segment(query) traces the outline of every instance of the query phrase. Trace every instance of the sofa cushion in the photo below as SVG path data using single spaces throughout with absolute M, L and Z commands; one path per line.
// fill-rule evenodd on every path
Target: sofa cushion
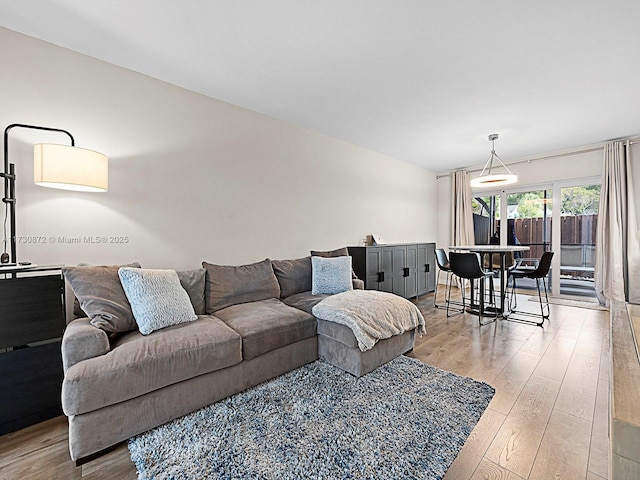
M 90 315 L 83 311 L 80 305 L 78 298 L 74 294 L 73 315 L 73 319 L 84 318 L 90 318 Z M 124 267 L 141 268 L 141 265 L 137 262 L 131 262 L 133 263 L 120 265 L 120 267 Z M 92 266 L 86 263 L 82 263 L 77 266 Z
M 189 296 L 181 284 L 177 273 L 173 270 L 149 269 L 129 268 L 125 267 L 119 269 L 118 273 L 124 290 L 133 312 L 136 323 L 140 332 L 145 335 L 166 327 L 196 320 L 197 318 Z
M 110 351 L 110 345 L 107 333 L 103 330 L 91 325 L 89 318 L 79 318 L 70 322 L 65 329 L 61 344 L 63 367 L 65 371 L 76 363 L 91 358 L 103 355 Z
M 77 267 L 63 267 L 63 273 L 79 302 L 81 308 L 91 320 L 91 324 L 108 332 L 124 332 L 138 329 L 127 297 L 124 292 L 118 274 L 119 266 L 79 266 Z
M 330 258 L 342 256 L 349 256 L 347 247 L 343 247 L 341 248 L 329 251 L 310 251 L 311 256 L 315 256 L 327 258 Z
M 317 331 L 319 335 L 331 338 L 349 347 L 359 349 L 357 340 L 351 328 L 341 324 L 334 322 L 317 319 Z
M 302 292 L 288 297 L 282 300 L 287 305 L 296 308 L 305 312 L 312 314 L 312 308 L 323 299 L 328 297 L 330 295 L 313 295 L 310 290 L 306 292 Z
M 295 294 L 311 290 L 312 286 L 312 275 L 311 256 L 302 258 L 289 260 L 274 260 L 272 263 L 274 272 L 279 282 L 281 292 L 280 297 L 285 298 Z
M 311 315 L 298 309 L 288 306 L 275 298 L 259 301 L 234 305 L 216 312 L 216 316 L 223 320 L 227 325 L 241 335 L 242 341 L 243 360 L 249 360 L 270 351 L 316 335 L 316 319 Z
M 137 331 L 122 335 L 114 343 L 109 353 L 77 363 L 66 371 L 62 389 L 62 405 L 66 415 L 77 415 L 133 398 L 183 380 L 234 365 L 242 361 L 242 340 L 238 334 L 215 316 L 200 316 L 196 321 L 165 328 L 145 337 Z
M 344 292 L 353 289 L 351 273 L 351 256 L 344 257 L 326 258 L 320 257 L 312 257 L 312 294 L 316 295 L 321 294 L 335 294 Z
M 267 258 L 263 261 L 252 264 L 239 266 L 225 266 L 210 264 L 206 262 L 201 263 L 206 270 L 206 286 L 205 290 L 206 312 L 211 314 L 230 306 L 243 303 L 263 300 L 271 298 L 276 299 L 280 297 L 280 288 L 272 267 L 271 260 Z
M 198 315 L 205 315 L 205 291 L 206 269 L 202 268 L 198 269 L 185 271 L 178 271 L 177 273 L 181 284 L 189 296 L 195 312 Z

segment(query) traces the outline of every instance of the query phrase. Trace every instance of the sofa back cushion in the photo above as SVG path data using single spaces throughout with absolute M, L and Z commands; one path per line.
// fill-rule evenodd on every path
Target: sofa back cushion
M 74 295 L 73 314 L 73 318 L 68 321 L 74 320 L 80 318 L 91 318 L 91 316 L 81 309 L 80 303 L 76 295 Z M 142 268 L 138 262 L 132 262 L 134 263 L 119 265 L 123 267 Z M 82 263 L 77 265 L 78 266 L 87 267 L 92 265 L 86 263 Z
M 118 273 L 119 266 L 80 266 L 78 267 L 63 267 L 63 275 L 70 285 L 79 302 L 81 308 L 91 320 L 91 324 L 107 332 L 124 332 L 138 329 L 134 318 L 131 307 L 122 287 Z M 138 267 L 140 264 L 129 264 Z
M 205 315 L 205 290 L 206 270 L 202 267 L 201 269 L 182 271 L 178 271 L 177 274 L 181 284 L 187 293 L 193 306 L 196 315 Z
M 329 251 L 315 251 L 313 250 L 310 252 L 311 256 L 315 256 L 327 258 L 330 258 L 342 256 L 349 256 L 349 253 L 347 247 L 343 247 L 341 248 Z
M 212 314 L 219 310 L 233 305 L 272 298 L 280 298 L 280 287 L 272 266 L 271 260 L 267 258 L 263 261 L 252 264 L 239 266 L 223 266 L 203 262 L 202 264 L 206 271 L 205 297 L 206 301 L 206 314 Z
M 311 256 L 302 258 L 289 260 L 274 260 L 272 263 L 274 272 L 279 283 L 281 292 L 280 297 L 285 298 L 295 294 L 310 291 L 312 286 L 312 275 Z

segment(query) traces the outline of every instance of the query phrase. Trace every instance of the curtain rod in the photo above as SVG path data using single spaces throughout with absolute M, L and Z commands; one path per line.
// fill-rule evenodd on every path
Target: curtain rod
M 541 157 L 533 158 L 525 160 L 518 161 L 506 164 L 508 166 L 517 165 L 525 163 L 530 163 L 535 161 L 542 160 L 565 157 L 568 156 L 575 155 L 597 151 L 604 149 L 604 145 L 601 146 L 583 149 L 570 152 L 549 155 Z M 617 140 L 620 141 L 624 141 L 631 145 L 640 143 L 640 140 L 632 141 L 630 139 L 640 139 L 640 137 L 630 137 L 629 139 Z M 450 177 L 451 173 L 444 174 L 438 175 L 437 174 L 436 179 L 439 179 L 445 177 Z M 482 171 L 482 168 L 476 168 L 472 170 L 468 170 L 469 173 L 473 173 L 477 172 Z

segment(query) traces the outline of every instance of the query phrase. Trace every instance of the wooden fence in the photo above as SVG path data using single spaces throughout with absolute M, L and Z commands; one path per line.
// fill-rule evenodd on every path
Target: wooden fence
M 550 217 L 546 219 L 541 218 L 520 218 L 512 220 L 515 231 L 516 239 L 523 245 L 530 245 L 531 249 L 526 255 L 532 258 L 538 258 L 542 255 L 545 245 L 551 245 L 552 221 Z M 586 245 L 591 246 L 595 245 L 598 214 L 591 215 L 561 216 L 561 245 Z M 474 224 L 476 232 L 476 244 L 488 244 L 491 236 L 490 218 L 474 214 Z
M 561 243 L 565 245 L 569 244 L 578 245 L 595 245 L 597 222 L 597 215 L 581 215 L 579 216 L 561 216 Z M 546 221 L 542 218 L 520 218 L 514 220 L 516 238 L 523 244 L 547 243 L 551 243 L 551 232 L 552 222 L 550 217 Z M 546 224 L 546 236 L 545 233 L 545 222 Z

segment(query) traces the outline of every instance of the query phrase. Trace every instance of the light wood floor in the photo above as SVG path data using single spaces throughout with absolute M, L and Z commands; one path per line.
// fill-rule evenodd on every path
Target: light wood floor
M 478 327 L 476 315 L 462 314 L 447 318 L 443 310 L 432 308 L 433 296 L 429 295 L 417 301 L 427 320 L 428 334 L 418 340 L 411 355 L 432 365 L 486 382 L 496 387 L 496 394 L 446 476 L 445 480 L 488 479 L 567 479 L 606 480 L 608 472 L 608 392 L 609 373 L 608 312 L 556 305 L 551 305 L 551 321 L 543 328 L 506 321 Z M 136 471 L 123 444 L 112 452 L 81 467 L 75 467 L 68 456 L 66 417 L 59 417 L 0 438 L 0 479 L 137 479 Z M 535 303 L 523 301 L 524 306 L 534 308 Z
M 429 364 L 488 383 L 496 389 L 495 396 L 447 473 L 444 480 L 491 479 L 517 480 L 522 479 L 576 479 L 599 480 L 608 478 L 609 312 L 551 304 L 551 319 L 543 328 L 502 320 L 479 328 L 476 317 L 469 314 L 446 317 L 444 310 L 433 310 L 430 304 L 433 298 L 427 297 L 419 302 L 422 312 L 428 312 L 428 334 L 419 339 L 411 355 Z M 537 304 L 522 299 L 518 305 L 534 312 Z

